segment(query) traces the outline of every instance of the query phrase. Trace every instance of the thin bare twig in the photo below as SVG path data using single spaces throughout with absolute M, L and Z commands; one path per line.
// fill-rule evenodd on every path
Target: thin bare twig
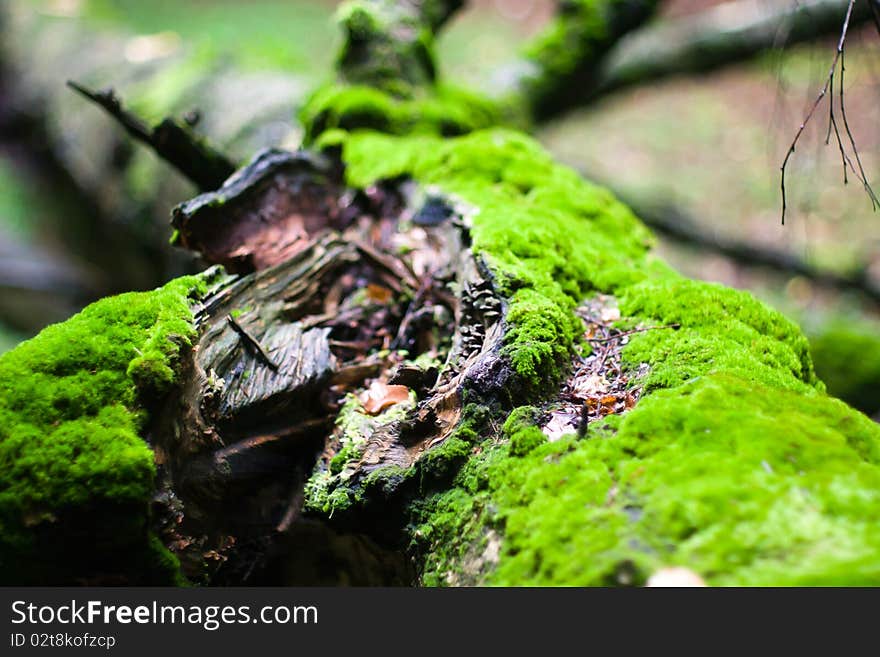
M 832 129 L 833 129 L 839 149 L 841 157 L 843 172 L 843 181 L 845 185 L 848 184 L 847 162 L 848 157 L 844 149 L 842 140 L 834 112 L 834 98 L 833 91 L 834 87 L 833 72 L 830 78 L 829 113 L 829 121 L 828 130 L 826 137 L 825 144 L 829 146 Z
M 876 210 L 880 202 L 869 184 L 847 118 L 844 100 L 845 53 L 842 45 L 840 46 L 840 110 L 843 121 L 845 131 L 854 154 L 858 165 L 858 175 L 872 203 L 872 210 Z M 852 162 L 850 161 L 850 166 L 852 169 Z
M 854 138 L 851 131 L 846 114 L 844 101 L 845 43 L 854 7 L 856 0 L 849 0 L 835 55 L 824 85 L 799 128 L 787 152 L 782 164 L 780 185 L 782 200 L 781 222 L 784 226 L 787 207 L 786 185 L 785 180 L 787 166 L 806 127 L 825 97 L 829 95 L 829 123 L 826 139 L 826 144 L 830 143 L 830 137 L 833 130 L 836 138 L 844 170 L 844 184 L 848 183 L 847 166 L 862 184 L 871 201 L 874 210 L 880 207 L 880 203 L 867 179 Z M 834 111 L 834 77 L 839 65 L 840 67 L 839 92 L 840 114 L 848 142 L 856 158 L 855 165 L 846 150 Z
M 225 318 L 229 324 L 242 339 L 245 345 L 261 360 L 274 371 L 278 371 L 279 365 L 272 360 L 265 349 L 257 339 L 252 336 L 239 324 L 231 314 Z

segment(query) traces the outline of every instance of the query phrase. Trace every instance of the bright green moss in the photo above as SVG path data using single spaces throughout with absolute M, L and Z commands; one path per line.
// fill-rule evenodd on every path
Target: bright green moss
M 679 330 L 657 329 L 634 335 L 625 351 L 625 358 L 633 366 L 646 361 L 652 368 L 646 383 L 648 387 L 675 387 L 694 377 L 713 372 L 723 371 L 772 386 L 805 391 L 820 385 L 813 371 L 807 340 L 796 325 L 744 292 L 732 290 L 719 285 L 671 277 L 658 281 L 654 280 L 627 288 L 620 296 L 620 307 L 623 315 L 637 317 L 648 326 L 680 325 Z
M 536 425 L 536 420 L 539 413 L 537 408 L 530 406 L 520 406 L 510 413 L 502 428 L 502 435 L 510 442 L 510 454 L 514 456 L 524 456 L 547 441 L 546 437 Z
M 866 413 L 873 414 L 880 411 L 880 325 L 851 319 L 832 322 L 813 334 L 810 341 L 811 352 L 817 374 L 827 385 L 829 393 L 840 398 Z
M 510 453 L 514 456 L 524 456 L 528 454 L 536 448 L 548 441 L 540 428 L 533 426 L 521 430 L 512 435 L 510 442 Z
M 459 135 L 496 124 L 498 120 L 498 110 L 489 101 L 461 89 L 440 85 L 430 92 L 415 97 L 394 95 L 369 86 L 333 84 L 325 86 L 312 95 L 300 111 L 300 118 L 306 129 L 305 142 L 309 143 L 328 130 L 337 129 L 351 130 L 371 129 L 390 134 L 412 134 Z
M 537 408 L 533 406 L 521 406 L 514 409 L 508 416 L 502 428 L 502 436 L 508 439 L 521 430 L 535 425 L 536 419 L 539 412 Z
M 779 390 L 733 376 L 715 375 L 694 380 L 679 388 L 650 395 L 618 423 L 617 431 L 600 431 L 584 441 L 570 437 L 513 457 L 506 446 L 496 446 L 473 458 L 458 476 L 456 487 L 432 500 L 415 531 L 445 549 L 427 557 L 426 583 L 442 583 L 461 565 L 462 553 L 490 528 L 503 533 L 503 549 L 497 568 L 481 580 L 485 583 L 527 585 L 567 585 L 640 584 L 658 567 L 681 564 L 697 572 L 711 584 L 880 584 L 880 530 L 872 520 L 880 511 L 880 431 L 871 421 L 821 393 L 805 394 Z
M 65 322 L 49 328 L 0 357 L 0 581 L 53 582 L 82 573 L 85 566 L 113 572 L 113 567 L 147 581 L 158 573 L 167 578 L 167 568 L 134 570 L 111 553 L 123 545 L 133 561 L 157 552 L 149 541 L 148 506 L 152 493 L 154 470 L 152 453 L 139 434 L 145 418 L 138 400 L 166 390 L 174 378 L 173 367 L 182 346 L 189 344 L 194 334 L 189 296 L 203 288 L 200 278 L 180 278 L 153 292 L 124 294 L 99 301 Z M 94 514 L 101 515 L 100 524 L 114 532 L 101 543 L 78 537 L 77 523 L 87 523 Z M 64 545 L 65 560 L 53 565 L 58 545 Z

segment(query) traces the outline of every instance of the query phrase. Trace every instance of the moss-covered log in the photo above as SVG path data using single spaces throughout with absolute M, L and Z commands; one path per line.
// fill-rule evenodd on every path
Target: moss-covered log
M 303 114 L 312 152 L 262 152 L 220 188 L 176 208 L 177 243 L 228 269 L 174 281 L 158 291 L 104 300 L 0 357 L 0 576 L 7 582 L 348 583 L 637 585 L 669 567 L 683 567 L 708 584 L 880 584 L 880 532 L 872 520 L 880 511 L 880 429 L 868 418 L 826 394 L 813 369 L 806 340 L 796 326 L 747 294 L 682 278 L 653 254 L 651 233 L 613 195 L 556 163 L 527 135 L 491 126 L 499 114 L 470 112 L 491 102 L 442 93 L 434 81 L 408 99 L 394 89 L 347 84 L 318 91 Z
M 284 566 L 309 548 L 293 539 L 304 524 L 407 554 L 422 584 L 639 584 L 664 566 L 686 566 L 711 584 L 876 583 L 880 574 L 880 539 L 870 520 L 880 509 L 880 430 L 867 418 L 826 395 L 811 366 L 806 340 L 795 326 L 745 293 L 683 279 L 650 254 L 650 236 L 630 212 L 607 193 L 552 162 L 532 141 L 514 132 L 492 130 L 454 139 L 333 132 L 321 141 L 328 154 L 339 153 L 347 186 L 375 198 L 376 185 L 405 190 L 409 198 L 443 198 L 470 245 L 466 252 L 483 266 L 501 331 L 480 333 L 477 368 L 463 363 L 462 321 L 457 324 L 458 352 L 439 367 L 438 382 L 374 408 L 361 392 L 382 368 L 345 379 L 353 396 L 339 412 L 337 429 L 316 429 L 301 412 L 314 407 L 310 393 L 286 401 L 287 415 L 261 414 L 276 436 L 310 425 L 312 473 L 303 475 L 301 496 L 295 493 L 295 464 L 287 460 L 287 486 L 274 497 L 261 542 L 231 549 L 229 528 L 191 536 L 182 531 L 197 514 L 191 491 L 175 494 L 186 478 L 167 467 L 170 447 L 162 445 L 163 480 L 151 488 L 147 448 L 131 444 L 143 474 L 125 479 L 132 492 L 118 495 L 145 510 L 152 495 L 183 502 L 163 509 L 153 521 L 181 513 L 175 534 L 153 526 L 199 577 L 224 581 L 283 572 L 293 582 L 303 574 Z M 20 559 L 41 531 L 75 545 L 69 521 L 101 505 L 102 488 L 77 486 L 78 476 L 49 456 L 62 433 L 76 452 L 83 433 L 65 427 L 103 422 L 121 397 L 132 408 L 151 408 L 137 390 L 161 390 L 171 382 L 165 358 L 174 344 L 149 312 L 133 325 L 122 308 L 138 308 L 128 299 L 117 299 L 88 330 L 93 335 L 128 334 L 127 340 L 92 346 L 64 365 L 40 365 L 59 339 L 75 345 L 80 318 L 54 328 L 3 357 L 5 486 L 4 533 L 23 542 L 4 545 L 4 564 Z M 239 322 L 282 368 L 295 365 L 258 323 L 270 321 L 272 302 L 263 296 L 257 308 L 240 308 Z M 105 362 L 126 392 L 107 387 L 108 398 L 56 393 L 69 375 L 86 381 L 110 375 L 79 370 L 84 362 Z M 271 374 L 271 366 L 227 323 L 199 323 L 203 341 L 215 324 L 238 348 L 243 364 Z M 211 414 L 227 451 L 235 441 L 266 434 L 267 427 Z M 457 411 L 440 422 L 428 412 L 445 381 L 453 382 Z M 573 400 L 593 413 L 554 430 L 551 423 Z M 93 464 L 102 473 L 119 449 L 110 441 L 95 441 Z M 215 370 L 198 379 L 202 397 L 227 386 L 231 377 Z M 182 424 L 166 436 L 210 446 L 210 435 Z M 23 493 L 41 479 L 51 481 L 66 494 L 56 500 Z M 242 302 L 215 303 L 216 289 L 201 304 L 221 320 Z M 589 385 L 577 374 L 591 362 L 590 350 L 604 354 Z M 301 517 L 279 531 L 290 500 L 303 506 Z M 314 326 L 313 314 L 292 313 L 284 326 Z M 37 390 L 48 401 L 30 410 L 17 401 Z M 273 290 L 280 303 L 303 278 L 296 277 Z M 195 283 L 183 281 L 170 288 L 182 300 Z M 211 568 L 212 557 L 252 568 Z M 271 268 L 240 279 L 239 287 L 255 276 L 278 280 Z M 220 479 L 237 468 L 224 451 Z M 617 394 L 626 402 L 603 412 L 606 397 Z M 191 342 L 192 330 L 185 321 L 172 331 Z M 155 305 L 169 296 L 165 290 L 142 298 Z M 67 422 L 50 432 L 39 428 L 57 417 Z M 459 304 L 473 294 L 451 285 Z M 107 557 L 100 546 L 89 545 L 96 561 Z M 423 191 L 396 187 L 409 178 Z M 176 393 L 165 399 L 191 401 L 194 396 Z M 607 356 L 609 341 L 620 349 Z

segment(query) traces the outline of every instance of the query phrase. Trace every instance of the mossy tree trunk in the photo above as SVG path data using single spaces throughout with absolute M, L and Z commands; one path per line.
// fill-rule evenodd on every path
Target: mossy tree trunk
M 689 579 L 717 584 L 876 583 L 880 580 L 880 532 L 872 521 L 880 509 L 880 430 L 870 420 L 824 393 L 798 328 L 745 293 L 682 278 L 652 254 L 650 232 L 611 194 L 558 165 L 525 134 L 491 125 L 514 109 L 442 86 L 430 60 L 432 37 L 458 3 L 392 3 L 350 2 L 342 16 L 348 33 L 337 84 L 318 91 L 303 111 L 309 151 L 263 151 L 219 188 L 174 209 L 175 241 L 218 267 L 141 296 L 105 300 L 0 359 L 1 564 L 4 579 L 154 582 L 181 576 L 200 583 L 641 584 L 674 568 L 686 568 Z M 534 52 L 555 54 L 570 46 L 607 49 L 629 27 L 648 17 L 650 3 L 570 3 Z M 70 525 L 115 498 L 119 534 L 92 549 Z M 55 557 L 48 539 L 73 538 L 64 572 L 40 570 Z M 129 549 L 132 561 L 103 560 L 105 549 Z M 42 495 L 38 484 L 49 475 L 64 495 Z M 554 104 L 537 101 L 537 116 Z

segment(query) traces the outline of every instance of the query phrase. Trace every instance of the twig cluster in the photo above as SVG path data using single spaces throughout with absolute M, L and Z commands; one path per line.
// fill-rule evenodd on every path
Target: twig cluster
M 849 0 L 835 55 L 824 85 L 799 128 L 786 154 L 781 167 L 781 182 L 782 208 L 781 221 L 784 226 L 787 207 L 786 187 L 785 178 L 787 165 L 807 125 L 826 96 L 829 98 L 829 120 L 825 143 L 829 144 L 833 131 L 839 149 L 844 176 L 844 185 L 849 183 L 848 169 L 852 172 L 862 185 L 871 202 L 873 211 L 880 208 L 880 201 L 869 183 L 846 115 L 844 83 L 845 69 L 845 43 L 854 7 L 856 0 Z M 839 113 L 846 139 L 843 138 L 837 116 L 835 112 L 834 81 L 839 68 Z M 874 21 L 880 32 L 880 10 L 877 6 L 877 0 L 867 0 L 871 5 Z M 845 143 L 848 143 L 855 159 L 848 153 Z

